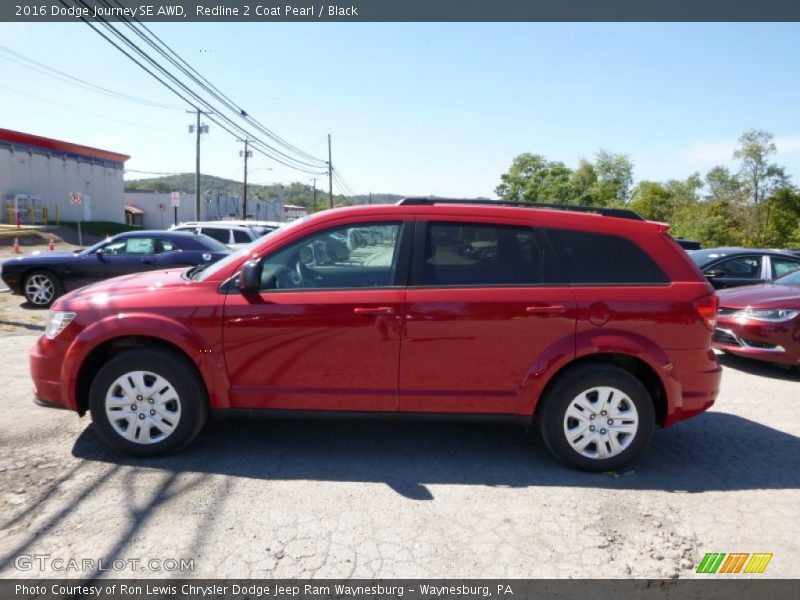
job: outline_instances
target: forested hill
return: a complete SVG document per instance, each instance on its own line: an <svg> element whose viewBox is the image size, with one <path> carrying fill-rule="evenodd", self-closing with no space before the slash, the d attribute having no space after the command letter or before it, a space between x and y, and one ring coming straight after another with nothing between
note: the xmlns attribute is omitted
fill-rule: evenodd
<svg viewBox="0 0 800 600"><path fill-rule="evenodd" d="M125 188L131 190L143 190L163 192L178 191L192 194L195 189L195 173L182 173L173 175L145 179L129 180L125 182ZM220 193L235 197L242 195L242 182L208 175L201 175L200 183L201 192L215 194ZM313 187L303 183L295 182L284 186L286 204L301 205L313 210ZM248 184L248 197L260 198L264 200L273 200L279 197L281 185L277 184L269 185ZM371 200L369 195L346 196L334 194L334 202L336 206L367 203ZM398 201L403 196L392 194L372 194L372 203L389 203ZM317 188L317 210L328 207L327 189Z"/></svg>

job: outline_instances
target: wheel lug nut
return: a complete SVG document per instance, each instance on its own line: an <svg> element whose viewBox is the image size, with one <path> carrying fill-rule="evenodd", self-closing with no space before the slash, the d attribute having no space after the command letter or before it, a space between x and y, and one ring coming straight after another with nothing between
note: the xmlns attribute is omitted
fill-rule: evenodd
<svg viewBox="0 0 800 600"><path fill-rule="evenodd" d="M150 415L153 416L156 414L155 411L156 410L150 410Z"/></svg>
<svg viewBox="0 0 800 600"><path fill-rule="evenodd" d="M145 418L145 414L140 412L139 417L140 420Z"/></svg>
<svg viewBox="0 0 800 600"><path fill-rule="evenodd" d="M141 395L137 395L136 399L139 401L143 400L143 397Z"/></svg>
<svg viewBox="0 0 800 600"><path fill-rule="evenodd" d="M590 426L589 429L591 431L595 431L595 427L594 426Z"/></svg>
<svg viewBox="0 0 800 600"><path fill-rule="evenodd" d="M594 420L595 419L595 415L593 414L591 415L590 416L590 420Z"/></svg>
<svg viewBox="0 0 800 600"><path fill-rule="evenodd" d="M612 425L613 424L613 420L611 419L610 418L607 422L608 425Z"/></svg>
<svg viewBox="0 0 800 600"><path fill-rule="evenodd" d="M137 406L136 404L132 404L131 407L132 410L135 411L137 410Z"/></svg>
<svg viewBox="0 0 800 600"><path fill-rule="evenodd" d="M155 403L154 402L154 399L152 398L151 398L147 401L151 404Z"/></svg>
<svg viewBox="0 0 800 600"><path fill-rule="evenodd" d="M599 413L603 416L604 416L608 413L604 410Z"/></svg>
<svg viewBox="0 0 800 600"><path fill-rule="evenodd" d="M601 429L600 432L602 434L606 434L606 429Z"/></svg>

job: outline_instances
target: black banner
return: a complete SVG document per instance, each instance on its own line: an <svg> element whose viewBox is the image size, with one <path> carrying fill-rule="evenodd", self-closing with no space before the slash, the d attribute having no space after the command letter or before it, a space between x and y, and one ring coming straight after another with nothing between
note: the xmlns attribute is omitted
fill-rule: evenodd
<svg viewBox="0 0 800 600"><path fill-rule="evenodd" d="M327 21L350 22L438 22L613 21L676 21L681 22L708 21L800 21L800 3L796 0L467 0L344 0L340 2L305 0L262 1L258 0L208 0L199 2L182 0L5 0L0 5L0 20L24 22L99 20L116 21L123 20L189 22L217 21L262 22L306 22Z"/></svg>
<svg viewBox="0 0 800 600"><path fill-rule="evenodd" d="M228 580L111 579L87 581L75 580L0 580L0 597L4 600L58 600L84 598L103 600L182 600L322 600L336 598L351 598L355 600L407 598L411 600L425 600L443 598L514 600L541 598L581 598L585 600L673 599L690 600L781 600L796 597L797 582L790 580L717 578L698 580L443 580L439 579L423 580Z"/></svg>

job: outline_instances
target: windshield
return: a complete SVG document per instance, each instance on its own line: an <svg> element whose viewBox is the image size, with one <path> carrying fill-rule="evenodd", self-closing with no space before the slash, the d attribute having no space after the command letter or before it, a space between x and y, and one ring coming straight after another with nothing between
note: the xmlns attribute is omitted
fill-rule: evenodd
<svg viewBox="0 0 800 600"><path fill-rule="evenodd" d="M800 270L796 270L777 279L772 282L778 285L795 286L800 286Z"/></svg>
<svg viewBox="0 0 800 600"><path fill-rule="evenodd" d="M211 277L218 272L228 267L228 265L232 264L251 254L255 248L261 244L266 239L270 237L279 231L283 231L300 223L300 219L287 226L277 229L266 234L265 236L258 238L245 246L232 253L223 259L209 265L202 270L188 275L191 278L203 281Z"/></svg>

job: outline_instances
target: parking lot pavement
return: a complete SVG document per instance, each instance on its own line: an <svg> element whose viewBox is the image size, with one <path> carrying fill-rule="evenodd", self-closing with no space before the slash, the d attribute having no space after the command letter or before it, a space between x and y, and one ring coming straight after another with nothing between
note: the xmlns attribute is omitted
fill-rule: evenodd
<svg viewBox="0 0 800 600"><path fill-rule="evenodd" d="M274 420L222 420L212 423L185 452L171 457L139 461L115 455L101 443L88 418L33 406L26 355L36 336L23 330L1 335L3 396L0 411L0 577L99 576L339 577L691 577L704 552L767 552L775 554L763 577L799 577L800 542L800 415L797 392L800 375L726 356L722 395L715 409L696 419L657 433L647 453L629 470L612 475L581 474L555 463L544 449L532 444L522 428L498 425ZM16 570L17 557L38 554L54 559L94 559L87 571L57 571L51 562L28 571ZM193 568L178 574L165 559L193 559Z"/></svg>

